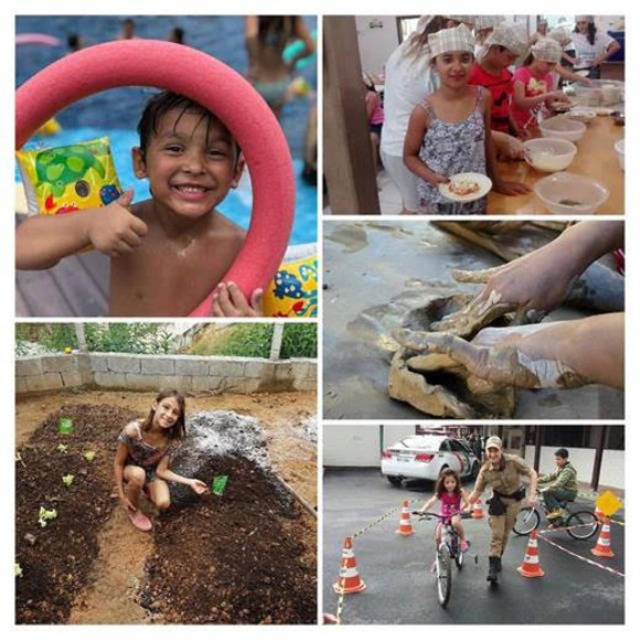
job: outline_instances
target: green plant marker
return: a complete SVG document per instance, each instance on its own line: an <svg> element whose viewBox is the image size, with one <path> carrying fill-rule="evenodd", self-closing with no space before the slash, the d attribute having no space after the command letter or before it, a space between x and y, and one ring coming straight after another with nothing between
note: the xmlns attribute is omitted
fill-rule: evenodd
<svg viewBox="0 0 640 640"><path fill-rule="evenodd" d="M68 435L73 434L73 418L69 417L60 417L58 425L59 434Z"/></svg>
<svg viewBox="0 0 640 640"><path fill-rule="evenodd" d="M212 485L212 493L220 496L224 493L228 480L228 476L215 476Z"/></svg>

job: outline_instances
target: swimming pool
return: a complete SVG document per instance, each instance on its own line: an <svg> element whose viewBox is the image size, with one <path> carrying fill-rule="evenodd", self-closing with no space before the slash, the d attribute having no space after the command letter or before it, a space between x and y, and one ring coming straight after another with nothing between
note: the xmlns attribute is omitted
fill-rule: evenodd
<svg viewBox="0 0 640 640"><path fill-rule="evenodd" d="M154 91L147 88L127 87L102 92L88 97L60 112L56 117L64 130L52 137L31 141L26 148L37 146L59 146L106 136L110 138L116 167L123 187L134 186L136 200L147 199L149 195L147 183L135 178L131 166L131 148L139 143L135 129L144 104ZM173 26L184 29L187 44L213 55L241 73L247 69L247 58L244 46L244 18L239 16L133 16L136 26L136 36L165 39ZM66 38L72 33L80 33L88 45L113 40L119 32L123 16L17 16L16 33L45 33L59 38L64 43L58 47L20 45L16 57L16 87L35 73L67 53ZM293 156L296 179L296 202L294 222L290 244L317 242L317 190L301 179L304 136L311 103L307 97L291 101L283 108L280 121ZM251 210L251 185L246 172L238 189L230 193L219 208L227 216L244 228L248 227ZM299 72L314 88L317 82L316 64L310 64ZM315 30L317 19L313 16L304 16L310 30Z"/></svg>

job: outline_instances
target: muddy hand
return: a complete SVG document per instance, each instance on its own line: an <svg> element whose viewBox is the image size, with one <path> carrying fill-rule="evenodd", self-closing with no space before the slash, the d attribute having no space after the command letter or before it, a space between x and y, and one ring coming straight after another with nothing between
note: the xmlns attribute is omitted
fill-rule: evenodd
<svg viewBox="0 0 640 640"><path fill-rule="evenodd" d="M472 343L451 334L440 333L422 334L417 341L412 337L406 341L421 346L423 351L444 354L468 369L472 374L495 383L529 389L546 388L570 388L582 386L589 383L565 365L554 359L547 359L526 353L520 344L522 337L513 329L493 329L482 331Z"/></svg>
<svg viewBox="0 0 640 640"><path fill-rule="evenodd" d="M505 314L517 309L518 305L504 300L501 294L494 290L489 291L485 290L465 306L459 310L450 314L439 321L432 323L430 327L433 331L451 331L459 335L468 335L487 325ZM486 283L490 276L502 267L497 267L489 269L474 271L453 270L452 276L459 282L478 283Z"/></svg>

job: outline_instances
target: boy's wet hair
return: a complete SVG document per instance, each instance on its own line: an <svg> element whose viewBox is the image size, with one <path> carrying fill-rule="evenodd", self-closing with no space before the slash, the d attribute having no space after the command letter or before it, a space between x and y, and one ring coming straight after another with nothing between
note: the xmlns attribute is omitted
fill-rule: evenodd
<svg viewBox="0 0 640 640"><path fill-rule="evenodd" d="M201 114L201 118L195 128L206 119L207 129L206 135L208 139L210 129L213 124L221 121L205 107L193 100L181 94L168 91L163 91L153 96L146 104L139 122L137 128L140 139L140 150L144 158L152 137L158 133L158 127L162 118L170 111L179 110L180 114L176 120L175 127L177 127L183 115L188 112L196 112ZM233 144L237 152L236 159L241 149L232 136Z"/></svg>

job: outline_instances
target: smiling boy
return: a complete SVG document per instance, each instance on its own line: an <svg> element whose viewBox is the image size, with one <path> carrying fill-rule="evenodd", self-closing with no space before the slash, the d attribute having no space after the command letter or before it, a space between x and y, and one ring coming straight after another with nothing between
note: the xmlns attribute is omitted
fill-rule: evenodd
<svg viewBox="0 0 640 640"><path fill-rule="evenodd" d="M237 186L244 168L244 162L238 145L220 121L198 104L179 94L163 92L153 97L146 106L139 123L140 147L132 149L135 177L148 178L152 198L131 206L132 190L127 191L116 201L103 208L54 217L40 216L31 218L18 227L16 234L16 261L18 269L45 269L89 245L111 257L111 274L109 314L115 316L186 316L216 287L216 292L212 312L214 316L253 316L261 314L261 290L256 290L249 302L234 283L223 285L220 281L232 264L244 241L244 231L216 210L231 189Z"/></svg>

